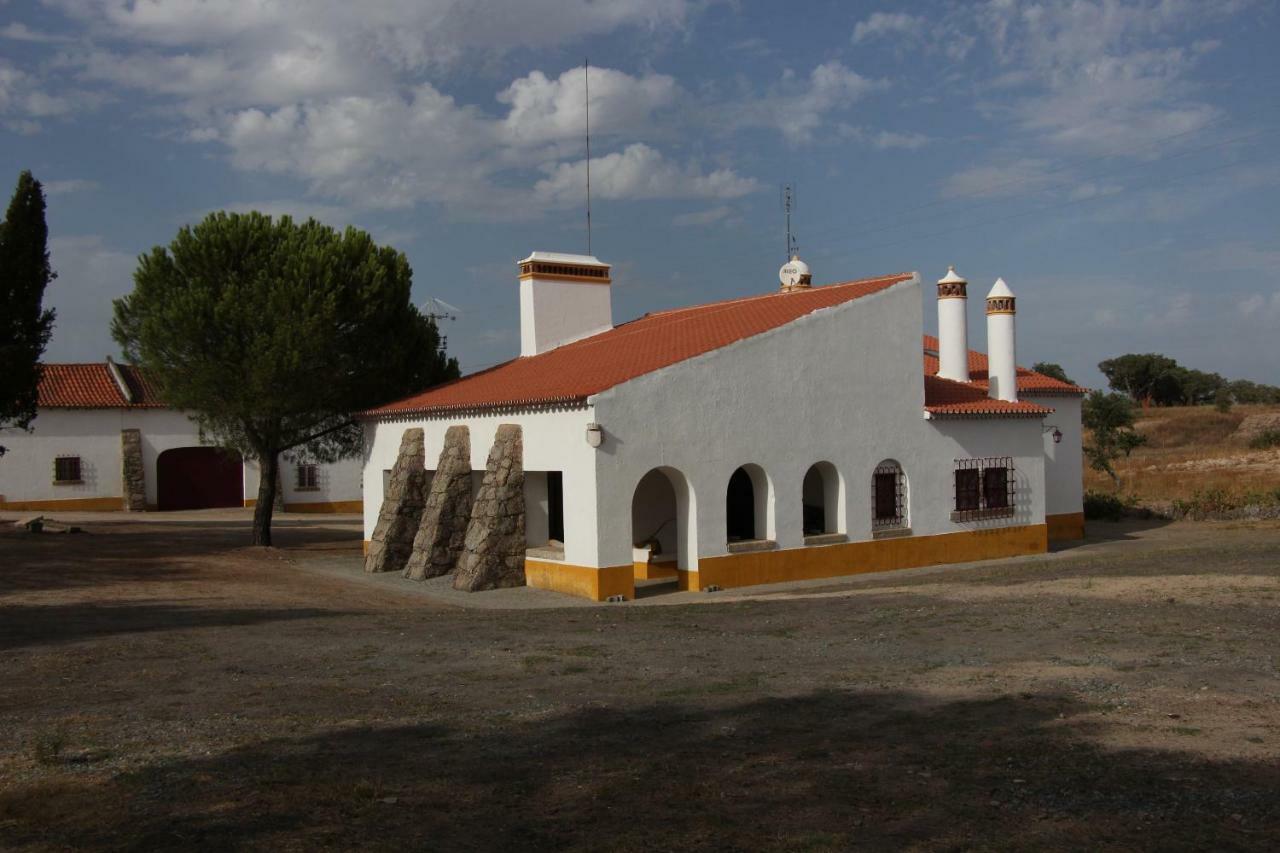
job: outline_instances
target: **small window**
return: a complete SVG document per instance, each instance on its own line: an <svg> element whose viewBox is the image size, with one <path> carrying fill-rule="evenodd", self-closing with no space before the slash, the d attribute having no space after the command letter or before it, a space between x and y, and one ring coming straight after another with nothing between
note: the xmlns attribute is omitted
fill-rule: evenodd
<svg viewBox="0 0 1280 853"><path fill-rule="evenodd" d="M952 520L964 520L1012 515L1014 505L1014 471L1011 457L995 457L989 458L956 460L954 473L955 489L955 510L952 515Z"/></svg>
<svg viewBox="0 0 1280 853"><path fill-rule="evenodd" d="M873 530L883 529L901 528L906 526L905 478L901 466L894 462L883 462L875 470L873 476Z"/></svg>
<svg viewBox="0 0 1280 853"><path fill-rule="evenodd" d="M62 456L56 458L54 462L54 482L62 484L82 483L81 470L81 458L77 456Z"/></svg>
<svg viewBox="0 0 1280 853"><path fill-rule="evenodd" d="M302 491L319 489L318 478L318 466L315 464L298 464L296 470L297 475L296 484L296 489Z"/></svg>

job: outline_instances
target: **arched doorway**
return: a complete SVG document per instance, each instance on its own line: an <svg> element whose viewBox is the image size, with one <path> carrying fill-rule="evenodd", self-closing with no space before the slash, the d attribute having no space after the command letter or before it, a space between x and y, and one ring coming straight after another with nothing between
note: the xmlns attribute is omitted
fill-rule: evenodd
<svg viewBox="0 0 1280 853"><path fill-rule="evenodd" d="M638 482L633 494L631 516L634 573L637 581L676 580L680 572L696 570L697 563L695 533L696 529L693 494L685 477L676 469L663 467L650 470Z"/></svg>
<svg viewBox="0 0 1280 853"><path fill-rule="evenodd" d="M768 477L759 465L747 464L736 469L730 477L726 493L726 542L732 543L773 539L772 490Z"/></svg>
<svg viewBox="0 0 1280 853"><path fill-rule="evenodd" d="M840 475L832 463L824 461L813 464L806 473L802 485L802 512L803 534L808 537L842 533L844 508Z"/></svg>
<svg viewBox="0 0 1280 853"><path fill-rule="evenodd" d="M186 447L166 450L157 458L157 487L158 507L161 511L243 506L243 463L239 453L229 449L209 447Z"/></svg>

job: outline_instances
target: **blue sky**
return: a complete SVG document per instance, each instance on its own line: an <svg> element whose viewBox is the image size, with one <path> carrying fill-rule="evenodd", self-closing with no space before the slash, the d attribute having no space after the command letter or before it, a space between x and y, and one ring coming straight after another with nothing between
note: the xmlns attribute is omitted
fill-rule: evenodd
<svg viewBox="0 0 1280 853"><path fill-rule="evenodd" d="M55 282L47 298L60 312L48 360L97 360L115 351L107 330L111 299L128 292L136 257L213 209L256 209L360 226L407 253L415 271L415 298L439 297L463 310L444 330L466 370L483 367L519 352L515 261L531 250L584 251L582 61L591 58L593 245L615 268L615 321L663 308L771 290L785 249L778 186L796 183L798 244L819 283L915 269L931 284L953 262L971 281L971 342L984 343L980 296L1002 275L1019 296L1019 361L1060 361L1077 380L1099 387L1098 360L1127 351L1158 351L1234 378L1280 383L1280 147L1274 142L1280 125L1280 7L1269 2L1190 0L893 3L676 0L368 0L0 0L0 159L11 182L26 167L47 185ZM931 297L922 317L926 330L936 325Z"/></svg>

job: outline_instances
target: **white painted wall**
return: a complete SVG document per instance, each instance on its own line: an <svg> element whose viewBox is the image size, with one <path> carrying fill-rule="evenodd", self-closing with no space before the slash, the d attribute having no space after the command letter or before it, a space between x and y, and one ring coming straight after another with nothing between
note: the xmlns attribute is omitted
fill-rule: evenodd
<svg viewBox="0 0 1280 853"><path fill-rule="evenodd" d="M989 313L987 317L987 331L989 380L989 395L993 398L1009 401L1017 401L1015 315L1008 313Z"/></svg>
<svg viewBox="0 0 1280 853"><path fill-rule="evenodd" d="M519 284L521 321L521 356L535 355L561 345L599 333L612 327L611 300L611 285L604 283L566 281L534 277L521 280Z"/></svg>
<svg viewBox="0 0 1280 853"><path fill-rule="evenodd" d="M148 507L158 504L157 459L164 450L202 445L196 425L186 414L168 409L71 409L51 408L41 410L33 424L33 432L6 431L0 441L11 451L0 459L0 493L5 501L39 501L123 497L121 430L137 428L140 432ZM297 492L293 489L292 468L287 469L286 502L360 500L361 461L357 459L320 467L321 492ZM53 460L60 455L80 455L83 484L53 484ZM246 463L246 497L256 497L258 478L252 463Z"/></svg>
<svg viewBox="0 0 1280 853"><path fill-rule="evenodd" d="M297 485L297 462L289 459L287 454L283 454L280 465L280 471L285 504L330 503L357 501L362 497L361 480L363 472L363 460L358 457L319 465L317 473L318 490L298 490ZM244 468L245 499L256 499L261 480L259 467L255 461L246 461Z"/></svg>
<svg viewBox="0 0 1280 853"><path fill-rule="evenodd" d="M592 398L606 437L597 458L599 500L598 565L625 564L631 549L626 527L611 520L628 518L635 485L654 466L670 466L685 474L696 502L698 552L702 556L725 554L725 492L730 475L740 464L755 463L769 476L773 495L771 530L780 548L802 547L803 476L814 462L831 461L842 478L839 526L853 540L871 539L872 474L879 461L896 458L903 466L908 480L911 525L918 536L987 527L1042 523L1044 512L1044 467L1039 419L927 420L923 418L923 363L919 344L920 286L917 280L804 318L797 322L619 385ZM952 522L954 458L1005 456L1013 456L1018 479L1016 515L979 524Z"/></svg>
<svg viewBox="0 0 1280 853"><path fill-rule="evenodd" d="M586 442L586 427L595 417L591 407L518 413L488 413L442 417L422 417L365 423L365 454L364 539L370 539L378 518L385 487L383 472L393 467L405 429L423 427L426 464L435 471L449 425L462 424L469 428L474 487L477 491L498 426L509 423L522 426L524 469L535 472L562 471L563 481L565 541L565 562L595 567L597 560L595 451ZM614 521L626 530L630 530L630 507ZM630 551L619 563L630 562Z"/></svg>
<svg viewBox="0 0 1280 853"><path fill-rule="evenodd" d="M1040 397L1024 396L1024 399L1056 410L1053 414L1045 418L1042 442L1045 456L1046 496L1046 513L1051 515L1083 512L1083 469L1081 413L1082 398L1074 396L1048 396ZM1050 425L1059 428L1063 435L1061 443L1054 444Z"/></svg>

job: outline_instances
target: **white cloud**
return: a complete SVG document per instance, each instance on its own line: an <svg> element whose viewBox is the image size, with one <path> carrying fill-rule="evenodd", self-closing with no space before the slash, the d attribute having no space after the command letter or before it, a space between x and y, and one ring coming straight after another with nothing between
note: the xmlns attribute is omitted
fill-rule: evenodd
<svg viewBox="0 0 1280 853"><path fill-rule="evenodd" d="M1035 158L1025 158L1017 160L969 167L950 176L943 184L942 193L945 197L995 198L1016 196L1047 188L1064 179L1061 171L1055 172L1048 161Z"/></svg>
<svg viewBox="0 0 1280 853"><path fill-rule="evenodd" d="M65 179L41 182L47 195L60 195L93 191L99 189L100 185L97 181L85 179Z"/></svg>
<svg viewBox="0 0 1280 853"><path fill-rule="evenodd" d="M584 74L581 68L566 70L553 80L538 70L514 81L496 97L499 102L508 105L509 111L501 124L506 141L513 145L527 146L581 139L585 128ZM673 104L682 92L671 76L651 73L636 77L613 69L595 67L590 69L591 119L593 131L598 134L615 136L643 132L653 126L655 113Z"/></svg>
<svg viewBox="0 0 1280 853"><path fill-rule="evenodd" d="M0 37L12 40L36 43L61 43L71 41L70 37L45 33L31 29L21 22L14 21L0 29Z"/></svg>
<svg viewBox="0 0 1280 853"><path fill-rule="evenodd" d="M733 217L735 212L733 208L727 205L720 205L704 210L688 212L675 216L672 221L673 225L679 227L696 227L714 225L725 221Z"/></svg>
<svg viewBox="0 0 1280 853"><path fill-rule="evenodd" d="M870 129L842 123L837 127L841 137L860 142L881 150L902 149L917 150L930 143L930 137L916 132L906 132Z"/></svg>
<svg viewBox="0 0 1280 853"><path fill-rule="evenodd" d="M741 177L728 168L704 172L691 164L683 166L667 161L661 153L642 143L635 143L620 151L591 159L593 196L608 199L702 198L725 199L737 198L757 190L759 186L755 179ZM542 202L556 206L570 206L581 203L585 195L586 161L563 163L547 170L548 177L535 183L534 194Z"/></svg>
<svg viewBox="0 0 1280 853"><path fill-rule="evenodd" d="M874 12L865 20L858 23L855 27L852 39L855 44L870 39L881 38L892 35L914 35L923 32L926 23L924 18L903 13Z"/></svg>
<svg viewBox="0 0 1280 853"><path fill-rule="evenodd" d="M768 93L726 102L707 112L716 129L729 131L759 127L777 129L790 144L797 145L810 142L818 131L826 125L832 116L847 111L856 103L874 92L887 88L888 81L864 77L838 61L832 60L814 67L806 78L799 78L792 72L786 73L778 84Z"/></svg>

